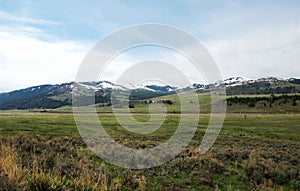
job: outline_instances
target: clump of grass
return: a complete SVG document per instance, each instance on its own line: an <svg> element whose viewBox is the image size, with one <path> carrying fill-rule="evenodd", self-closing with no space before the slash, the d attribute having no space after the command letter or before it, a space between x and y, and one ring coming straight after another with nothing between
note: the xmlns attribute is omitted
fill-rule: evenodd
<svg viewBox="0 0 300 191"><path fill-rule="evenodd" d="M284 191L284 188L282 186L278 186L274 185L272 180L270 179L266 180L264 180L262 184L258 187L260 187L260 190L269 191Z"/></svg>
<svg viewBox="0 0 300 191"><path fill-rule="evenodd" d="M106 168L104 164L101 164L99 168L99 172L98 173L92 172L91 171L88 167L84 167L80 176L75 178L74 180L74 184L75 190L101 190L105 191L109 189L108 188L107 172ZM112 186L115 190L117 187L118 186L114 187L119 183L115 182L114 182L114 186Z"/></svg>
<svg viewBox="0 0 300 191"><path fill-rule="evenodd" d="M47 170L46 166L40 166L39 165L39 161L40 161L45 165L47 164L43 162L43 158L41 158L41 160L35 156L37 155L34 154L32 162L32 168L28 169L26 179L26 185L25 189L27 190L34 191L39 191L43 190L47 191L66 190L68 185L67 185L65 176L58 176L57 171L56 172L54 168L52 172L48 170Z"/></svg>
<svg viewBox="0 0 300 191"><path fill-rule="evenodd" d="M44 171L36 171L38 172L33 172L30 174L27 175L30 177L27 177L26 184L26 190L35 191L51 191L62 190L66 190L66 186L67 186L64 182L65 177L58 177L51 175L53 174L42 172Z"/></svg>
<svg viewBox="0 0 300 191"><path fill-rule="evenodd" d="M138 179L138 190L143 191L146 189L146 181L144 176L142 174Z"/></svg>
<svg viewBox="0 0 300 191"><path fill-rule="evenodd" d="M0 149L0 188L5 187L9 190L16 190L20 189L23 185L23 180L25 173L25 171L20 164L17 157L15 148L5 145L1 144Z"/></svg>
<svg viewBox="0 0 300 191"><path fill-rule="evenodd" d="M122 183L120 178L118 177L114 177L116 178L113 178L110 185L109 190L113 191L117 191L121 190Z"/></svg>

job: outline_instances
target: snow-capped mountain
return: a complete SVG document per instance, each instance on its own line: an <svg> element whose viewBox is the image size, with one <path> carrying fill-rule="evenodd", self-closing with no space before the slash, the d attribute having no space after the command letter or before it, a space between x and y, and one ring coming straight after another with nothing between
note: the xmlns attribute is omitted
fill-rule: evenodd
<svg viewBox="0 0 300 191"><path fill-rule="evenodd" d="M177 89L168 85L164 86L154 85L146 85L145 88L147 88L153 91L168 92L175 92L175 89Z"/></svg>
<svg viewBox="0 0 300 191"><path fill-rule="evenodd" d="M221 81L217 83L222 84L226 86L233 86L240 85L250 82L254 81L253 80L249 78L241 77L232 77L228 78L222 81Z"/></svg>
<svg viewBox="0 0 300 191"><path fill-rule="evenodd" d="M112 89L126 89L126 88L120 85L117 85L111 82L103 80L104 81L98 81L84 82L80 82L80 86L81 85L88 89L98 90L103 89L109 88Z"/></svg>
<svg viewBox="0 0 300 191"><path fill-rule="evenodd" d="M143 90L155 92L175 92L176 87L172 87L168 85L164 86L154 85L131 85L133 84L127 85L120 85L107 81L100 81L98 82L82 82L79 84L85 87L85 88L95 90L95 91L103 89L110 89L129 90Z"/></svg>
<svg viewBox="0 0 300 191"><path fill-rule="evenodd" d="M298 80L298 79L293 78L287 79L272 77L267 77L256 79L251 79L243 78L237 77L239 78L229 78L229 80L225 80L227 84L226 85L226 90L228 95L243 94L277 94L296 93L300 93L300 84Z"/></svg>
<svg viewBox="0 0 300 191"><path fill-rule="evenodd" d="M79 83L73 82L60 84L35 86L27 88L6 93L0 94L0 109L22 109L45 108L50 109L72 104L72 93L76 93L80 92L81 96L86 96L86 90L93 90L95 93L95 99L97 103L110 103L110 96L112 90L129 91L131 99L145 99L169 94L174 93L173 87L168 86L148 85L130 86L128 89L124 86L120 85L107 81L96 81L92 82L83 82ZM73 91L74 89L80 87L82 91Z"/></svg>
<svg viewBox="0 0 300 191"><path fill-rule="evenodd" d="M166 85L133 85L127 86L120 85L107 81L83 82L79 83L73 82L60 84L35 86L27 88L6 93L0 93L0 109L14 109L55 108L72 104L72 93L74 89L78 87L78 84L88 90L94 90L96 98L95 99L97 103L110 103L110 98L112 90L125 91L130 91L130 99L146 99L175 93L185 91L196 91L199 93L209 91L211 87L225 86L228 95L247 94L272 94L295 93L300 93L300 79L295 78L285 79L270 77L255 79L251 79L243 77L231 77L213 84L205 84L195 83L186 87L173 87ZM82 93L84 96L84 91Z"/></svg>

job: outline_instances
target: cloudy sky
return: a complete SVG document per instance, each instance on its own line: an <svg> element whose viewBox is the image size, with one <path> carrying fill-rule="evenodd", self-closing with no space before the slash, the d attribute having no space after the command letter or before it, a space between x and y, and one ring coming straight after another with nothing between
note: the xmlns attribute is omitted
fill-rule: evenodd
<svg viewBox="0 0 300 191"><path fill-rule="evenodd" d="M235 1L228 0L218 1L187 0L163 1L139 1L135 0L129 1L78 1L68 0L62 1L58 0L44 1L0 0L0 92L8 91L46 83L51 84L73 81L79 66L87 52L100 40L106 36L122 28L132 25L147 23L157 23L175 26L191 34L201 41L208 50L216 62L224 78L232 76L243 76L251 78L256 78L268 76L275 76L284 78L295 77L300 77L300 0L292 1L288 0L282 1L271 0ZM167 57L169 50L161 54L161 50L151 52L151 48L145 51L134 51L126 53L117 59L120 63L129 64L143 58L156 57ZM118 71L118 67L112 67L106 77L108 78Z"/></svg>

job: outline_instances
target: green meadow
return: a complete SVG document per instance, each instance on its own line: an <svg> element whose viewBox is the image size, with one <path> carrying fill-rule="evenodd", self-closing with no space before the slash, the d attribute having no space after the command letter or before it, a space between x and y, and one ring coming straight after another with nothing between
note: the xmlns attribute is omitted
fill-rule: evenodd
<svg viewBox="0 0 300 191"><path fill-rule="evenodd" d="M250 113L240 114L231 113L227 114L220 134L267 138L300 141L300 114L256 114ZM78 137L80 136L77 129L73 114L49 113L42 113L23 111L2 111L0 114L0 129L1 135L13 135L20 134L39 135L70 136ZM127 135L131 134L121 127L113 114L104 113L99 115L98 113L99 119L106 130L112 136L118 136ZM177 128L180 118L180 114L169 114L161 128L147 136L164 135L171 135ZM205 131L210 118L210 114L201 114L199 120L198 131L204 132ZM148 121L146 119L151 116L148 114L132 114L137 121Z"/></svg>

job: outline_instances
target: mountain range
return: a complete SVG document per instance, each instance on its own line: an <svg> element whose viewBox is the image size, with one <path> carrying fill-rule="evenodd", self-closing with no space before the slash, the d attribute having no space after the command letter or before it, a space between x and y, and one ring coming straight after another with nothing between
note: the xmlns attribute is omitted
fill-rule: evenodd
<svg viewBox="0 0 300 191"><path fill-rule="evenodd" d="M130 88L121 85L115 84L109 81L85 82L79 84L95 92L95 102L104 105L110 105L111 94L112 90L126 91L131 90L130 99L133 100L147 99L151 98L185 91L197 91L198 93L207 92L211 88L221 86L225 86L226 88L227 95L254 94L281 94L300 93L300 79L295 78L285 79L270 77L255 79L251 79L243 77L233 77L220 81L211 84L207 84L195 83L190 86L184 87L176 87L156 85L143 85L128 87ZM0 93L0 110L19 109L52 109L68 105L72 105L72 89L76 86L76 82L59 84L35 86L23 89L5 93Z"/></svg>

